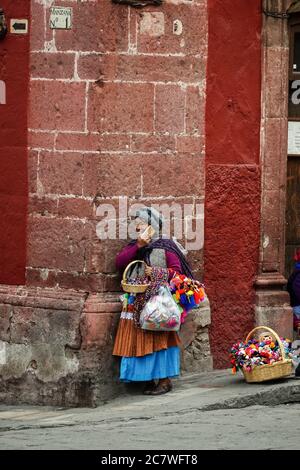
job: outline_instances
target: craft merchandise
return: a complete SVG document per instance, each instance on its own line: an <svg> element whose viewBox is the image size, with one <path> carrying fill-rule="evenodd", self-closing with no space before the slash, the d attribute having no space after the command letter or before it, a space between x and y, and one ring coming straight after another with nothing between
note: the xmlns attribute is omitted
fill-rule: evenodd
<svg viewBox="0 0 300 470"><path fill-rule="evenodd" d="M141 260L134 260L133 262L129 263L124 271L123 276L123 278L121 282L122 287L125 292L134 293L141 293L146 291L150 285L148 277L145 275L144 271L140 274L133 278L127 278L127 274L129 269L133 267L136 264L141 264L145 266L147 266L145 262Z"/></svg>
<svg viewBox="0 0 300 470"><path fill-rule="evenodd" d="M143 285L147 284L148 280L149 279L145 276L143 277L139 277L132 279L128 279L127 282L128 285Z"/></svg>
<svg viewBox="0 0 300 470"><path fill-rule="evenodd" d="M197 281L180 274L176 273L170 281L170 289L172 294L175 301L182 309L181 322L183 323L187 315L190 310L198 307L200 303L205 300L205 296L204 285Z"/></svg>
<svg viewBox="0 0 300 470"><path fill-rule="evenodd" d="M146 276L144 272L132 278L127 278L127 273L130 267L136 263L145 263L137 260L130 263L126 268L123 274L122 287L126 293L121 298L123 305L123 312L131 315L137 328L160 331L178 331L190 310L198 307L200 303L205 300L204 286L200 282L188 277L184 274L179 274L166 268L153 267L150 278ZM172 277L168 285L168 279L171 275Z"/></svg>
<svg viewBox="0 0 300 470"><path fill-rule="evenodd" d="M167 285L162 285L159 289L156 295L153 296L145 305L140 316L140 324L142 329L156 331L179 331L181 322L181 314L182 310L180 307L175 301Z"/></svg>
<svg viewBox="0 0 300 470"><path fill-rule="evenodd" d="M294 367L296 368L299 366L300 362L300 340L295 340L292 344L291 348L292 348L291 352L292 356L292 359Z"/></svg>
<svg viewBox="0 0 300 470"><path fill-rule="evenodd" d="M239 370L252 371L256 366L269 365L291 357L291 341L288 339L280 338L284 349L285 358L282 358L282 354L278 342L274 340L269 333L265 333L260 335L258 340L254 339L250 339L247 343L239 342L234 344L231 349L230 356L232 368L232 372L235 373Z"/></svg>
<svg viewBox="0 0 300 470"><path fill-rule="evenodd" d="M126 293L121 296L120 297L120 298L122 302L122 311L125 312L133 312L134 310L134 304L136 296L136 294L132 293Z"/></svg>

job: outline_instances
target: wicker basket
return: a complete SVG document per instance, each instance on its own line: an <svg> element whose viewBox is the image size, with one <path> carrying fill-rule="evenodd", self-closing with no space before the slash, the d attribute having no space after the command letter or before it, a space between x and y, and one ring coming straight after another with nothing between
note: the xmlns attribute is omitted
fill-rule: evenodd
<svg viewBox="0 0 300 470"><path fill-rule="evenodd" d="M128 283L127 278L126 278L128 270L133 264L138 263L142 263L146 266L145 262L141 260L135 260L128 264L124 271L123 276L123 278L121 282L122 287L125 292L134 293L142 293L146 291L150 284L149 283L145 284L132 284Z"/></svg>
<svg viewBox="0 0 300 470"><path fill-rule="evenodd" d="M242 369L246 382L251 383L256 382L254 383L278 379L291 375L292 371L292 359L283 359L283 360L276 362L272 364L268 364L259 366L254 366L254 368L249 372L243 369ZM270 327L261 326L253 329L248 335L245 341L247 343L252 336L255 331L260 330L265 330L270 331L278 343L281 351L282 358L284 358L285 354L283 345L278 335Z"/></svg>

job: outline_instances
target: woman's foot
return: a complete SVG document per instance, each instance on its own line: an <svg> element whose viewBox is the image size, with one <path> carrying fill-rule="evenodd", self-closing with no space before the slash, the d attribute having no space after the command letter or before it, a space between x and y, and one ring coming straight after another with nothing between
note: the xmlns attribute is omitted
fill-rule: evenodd
<svg viewBox="0 0 300 470"><path fill-rule="evenodd" d="M153 390L155 389L156 385L155 381L153 380L151 381L149 381L145 383L145 386L143 392L144 395L150 395Z"/></svg>
<svg viewBox="0 0 300 470"><path fill-rule="evenodd" d="M167 393L172 390L172 384L170 379L168 378L164 378L166 379L160 379L158 383L154 389L148 394L150 395L159 395Z"/></svg>

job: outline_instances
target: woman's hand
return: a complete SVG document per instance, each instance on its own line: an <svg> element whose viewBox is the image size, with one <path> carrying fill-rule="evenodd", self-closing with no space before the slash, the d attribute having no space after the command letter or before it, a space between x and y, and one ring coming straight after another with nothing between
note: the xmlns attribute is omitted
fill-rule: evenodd
<svg viewBox="0 0 300 470"><path fill-rule="evenodd" d="M145 274L150 277L152 273L152 267L147 265L145 268Z"/></svg>

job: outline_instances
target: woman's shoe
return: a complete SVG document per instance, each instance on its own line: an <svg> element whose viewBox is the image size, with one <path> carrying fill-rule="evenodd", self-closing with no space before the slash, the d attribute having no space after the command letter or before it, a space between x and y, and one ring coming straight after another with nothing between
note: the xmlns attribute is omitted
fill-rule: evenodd
<svg viewBox="0 0 300 470"><path fill-rule="evenodd" d="M156 384L153 379L152 381L146 382L143 392L144 395L150 395L153 390L155 389L156 385Z"/></svg>
<svg viewBox="0 0 300 470"><path fill-rule="evenodd" d="M170 379L163 379L159 381L157 385L149 394L150 395L156 396L157 395L161 395L167 393L172 390L172 384Z"/></svg>

